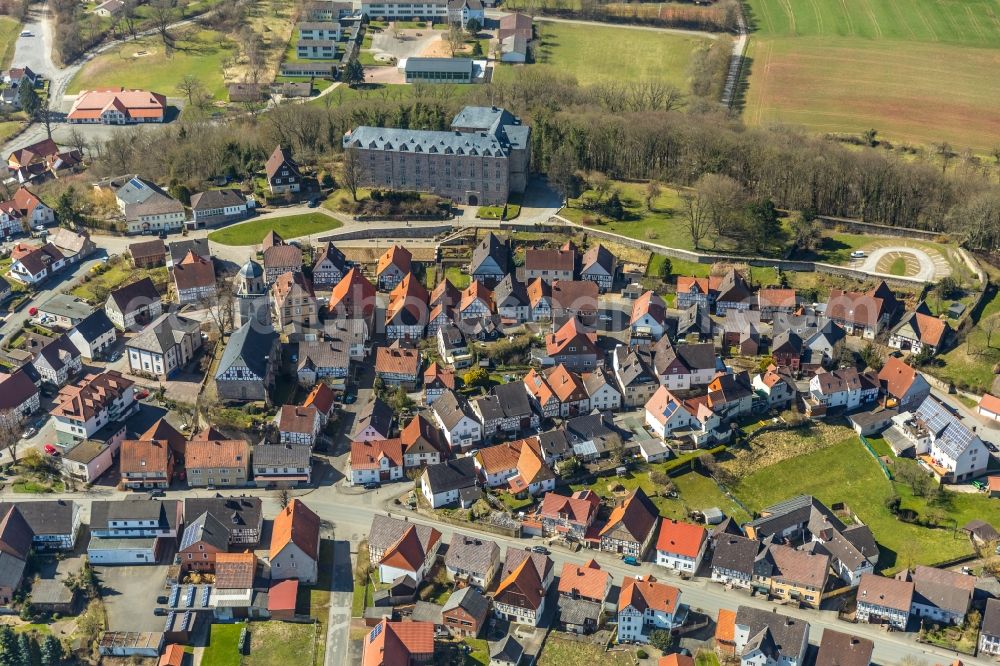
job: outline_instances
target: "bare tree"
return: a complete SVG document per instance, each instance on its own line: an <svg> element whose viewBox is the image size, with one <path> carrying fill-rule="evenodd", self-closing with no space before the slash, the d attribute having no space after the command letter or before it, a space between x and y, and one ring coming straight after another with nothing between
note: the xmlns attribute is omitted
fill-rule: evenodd
<svg viewBox="0 0 1000 666"><path fill-rule="evenodd" d="M654 210L653 206L655 201L660 195L662 190L658 181L654 179L648 182L645 190L646 200L645 198L646 208L651 212L655 211Z"/></svg>
<svg viewBox="0 0 1000 666"><path fill-rule="evenodd" d="M463 29L459 24L453 23L450 28L447 37L447 42L452 56L455 56L457 52L461 49L465 41L465 35Z"/></svg>
<svg viewBox="0 0 1000 666"><path fill-rule="evenodd" d="M365 181L366 175L365 169L360 156L356 148L350 147L345 151L343 161L341 167L341 181L350 193L354 202L358 202L357 193L358 189L362 186Z"/></svg>
<svg viewBox="0 0 1000 666"><path fill-rule="evenodd" d="M84 156L87 151L88 143L84 134L75 124L70 131L67 143L74 149L78 151Z"/></svg>
<svg viewBox="0 0 1000 666"><path fill-rule="evenodd" d="M695 251L701 249L701 243L709 233L710 227L710 219L709 210L702 194L696 189L692 191L682 193L681 197L682 203L682 214Z"/></svg>
<svg viewBox="0 0 1000 666"><path fill-rule="evenodd" d="M214 296L204 300L202 304L208 313L220 336L232 330L235 319L235 289L232 281L223 275L216 280L216 292Z"/></svg>
<svg viewBox="0 0 1000 666"><path fill-rule="evenodd" d="M24 416L19 410L9 408L0 410L0 448L5 449L10 455L12 463L17 463L17 446L23 434L26 420Z"/></svg>
<svg viewBox="0 0 1000 666"><path fill-rule="evenodd" d="M194 98L200 91L204 90L204 86L200 80L195 76L191 74L186 74L176 86L177 91L183 94L187 99L189 105L193 105Z"/></svg>
<svg viewBox="0 0 1000 666"><path fill-rule="evenodd" d="M290 501L290 495L288 489L281 489L278 494L278 499L280 507L284 509L289 505Z"/></svg>
<svg viewBox="0 0 1000 666"><path fill-rule="evenodd" d="M154 0L147 5L151 8L150 16L155 30L160 36L165 49L166 54L169 55L173 47L173 38L169 31L169 27L175 20L177 12L176 0Z"/></svg>

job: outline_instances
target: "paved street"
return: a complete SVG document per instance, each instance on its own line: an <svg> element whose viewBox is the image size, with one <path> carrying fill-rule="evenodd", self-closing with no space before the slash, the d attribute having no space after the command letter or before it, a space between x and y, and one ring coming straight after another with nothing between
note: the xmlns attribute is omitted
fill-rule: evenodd
<svg viewBox="0 0 1000 666"><path fill-rule="evenodd" d="M715 618L720 608L734 608L741 604L764 609L776 608L779 612L809 621L811 642L817 645L825 629L847 632L871 639L875 642L874 662L887 666L904 662L928 665L952 663L956 655L945 650L917 644L911 634L887 633L874 626L849 624L838 620L834 611L810 611L783 607L740 591L727 590L702 578L685 581L649 563L636 567L625 565L614 555L584 550L574 554L557 547L551 554L557 573L566 561L581 564L592 556L612 574L614 583L619 586L625 576L652 574L682 589L682 602ZM348 547L355 551L358 542L366 538L373 516L387 513L420 524L432 525L444 535L445 541L450 541L454 532L477 532L473 525L459 529L438 523L392 505L392 496L407 489L405 484L393 484L374 492L343 491L340 487L325 486L302 493L295 493L323 518L333 524L336 539L334 589L330 618L330 631L326 664L347 664L349 632L351 569L343 564ZM123 493L108 491L45 496L49 498L75 499L84 504L84 520L89 519L89 502L94 499L110 499ZM541 543L540 539L510 539L484 532L504 550L508 547L521 549L528 545ZM276 515L280 509L275 492L255 492L262 497L266 517ZM168 491L167 497L214 496L215 491ZM993 662L961 655L962 663L986 666ZM7 501L12 496L0 492L0 499Z"/></svg>

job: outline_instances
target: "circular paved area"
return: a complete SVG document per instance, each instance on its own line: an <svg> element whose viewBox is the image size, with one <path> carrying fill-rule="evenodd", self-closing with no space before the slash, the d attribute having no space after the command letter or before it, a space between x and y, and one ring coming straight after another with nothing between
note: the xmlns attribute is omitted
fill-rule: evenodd
<svg viewBox="0 0 1000 666"><path fill-rule="evenodd" d="M929 282L936 281L951 274L951 268L946 258L936 251L919 248L890 245L869 250L867 257L861 260L852 260L851 266L875 274L891 275L892 266L901 258L905 264L904 276L918 279Z"/></svg>

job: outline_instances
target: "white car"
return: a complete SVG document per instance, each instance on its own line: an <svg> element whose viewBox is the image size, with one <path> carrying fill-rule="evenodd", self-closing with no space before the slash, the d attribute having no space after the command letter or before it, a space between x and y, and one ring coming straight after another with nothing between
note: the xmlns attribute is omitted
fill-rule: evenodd
<svg viewBox="0 0 1000 666"><path fill-rule="evenodd" d="M866 253L864 251L860 250L856 250L856 251L851 252L850 257L853 259L865 258L866 257Z"/></svg>
<svg viewBox="0 0 1000 666"><path fill-rule="evenodd" d="M20 32L20 36L23 37L32 37L33 35L32 31L28 30L24 30Z"/></svg>

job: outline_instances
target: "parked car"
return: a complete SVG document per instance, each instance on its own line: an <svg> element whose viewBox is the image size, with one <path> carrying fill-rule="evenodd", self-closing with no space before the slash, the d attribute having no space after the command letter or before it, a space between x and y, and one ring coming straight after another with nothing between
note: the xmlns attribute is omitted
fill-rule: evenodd
<svg viewBox="0 0 1000 666"><path fill-rule="evenodd" d="M353 404L357 399L357 395L349 393L344 396L343 400L344 404Z"/></svg>
<svg viewBox="0 0 1000 666"><path fill-rule="evenodd" d="M853 259L865 258L866 257L866 253L864 251L860 250L856 250L851 252L850 257Z"/></svg>
<svg viewBox="0 0 1000 666"><path fill-rule="evenodd" d="M30 37L34 36L32 31L30 30L23 30L19 33L21 37Z"/></svg>
<svg viewBox="0 0 1000 666"><path fill-rule="evenodd" d="M973 487L980 491L984 491L987 489L987 485L984 481L975 480L970 483Z"/></svg>
<svg viewBox="0 0 1000 666"><path fill-rule="evenodd" d="M531 547L531 552L547 555L551 552L548 549L542 546L535 546Z"/></svg>
<svg viewBox="0 0 1000 666"><path fill-rule="evenodd" d="M153 614L156 616L164 616L168 615L169 612L167 608L157 607L158 608L154 608Z"/></svg>
<svg viewBox="0 0 1000 666"><path fill-rule="evenodd" d="M630 556L626 556L628 557L623 558L623 562L628 565L634 566L638 566L639 562L637 558Z"/></svg>
<svg viewBox="0 0 1000 666"><path fill-rule="evenodd" d="M161 604L167 604L169 603L168 596L165 595L157 596L156 603Z"/></svg>
<svg viewBox="0 0 1000 666"><path fill-rule="evenodd" d="M996 445L991 442L984 442L987 449L991 452L996 453L1000 450Z"/></svg>
<svg viewBox="0 0 1000 666"><path fill-rule="evenodd" d="M43 448L46 454L51 456L55 456L59 455L59 451L51 444L45 444Z"/></svg>
<svg viewBox="0 0 1000 666"><path fill-rule="evenodd" d="M22 436L22 439L29 439L37 434L38 430L34 427L30 427L25 430Z"/></svg>
<svg viewBox="0 0 1000 666"><path fill-rule="evenodd" d="M165 492L161 489L154 489L149 492L149 496L152 498L160 498L165 497Z"/></svg>
<svg viewBox="0 0 1000 666"><path fill-rule="evenodd" d="M370 490L378 489L381 487L381 483L377 481L374 481L363 484L363 489Z"/></svg>
<svg viewBox="0 0 1000 666"><path fill-rule="evenodd" d="M150 393L148 389L143 388L138 390L135 395L136 399L144 399L148 397Z"/></svg>

